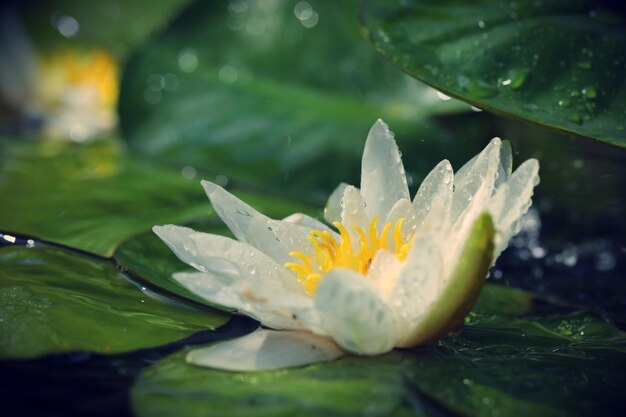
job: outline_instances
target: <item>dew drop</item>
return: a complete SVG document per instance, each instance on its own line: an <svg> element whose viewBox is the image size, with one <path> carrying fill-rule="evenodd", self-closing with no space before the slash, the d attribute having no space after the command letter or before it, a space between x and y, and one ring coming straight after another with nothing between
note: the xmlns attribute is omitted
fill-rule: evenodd
<svg viewBox="0 0 626 417"><path fill-rule="evenodd" d="M180 51L178 58L178 64L182 71L189 73L193 72L197 69L198 63L198 58L195 50L191 48L185 48Z"/></svg>
<svg viewBox="0 0 626 417"><path fill-rule="evenodd" d="M469 94L477 98L490 98L495 96L498 94L498 90L492 86L483 81L478 80L478 81L469 78L463 75L462 75L457 78L457 82L459 86Z"/></svg>
<svg viewBox="0 0 626 417"><path fill-rule="evenodd" d="M574 123L578 124L582 124L582 119L580 115L576 114L572 114L567 116L566 115L566 119Z"/></svg>
<svg viewBox="0 0 626 417"><path fill-rule="evenodd" d="M591 86L587 87L585 87L581 92L586 99L594 99L597 97L597 93L595 88Z"/></svg>

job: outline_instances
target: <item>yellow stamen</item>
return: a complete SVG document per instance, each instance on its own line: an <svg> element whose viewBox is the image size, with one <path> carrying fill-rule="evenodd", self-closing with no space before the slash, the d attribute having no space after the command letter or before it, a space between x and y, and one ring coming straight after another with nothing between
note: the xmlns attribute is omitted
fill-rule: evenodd
<svg viewBox="0 0 626 417"><path fill-rule="evenodd" d="M403 245L402 238L402 226L404 225L405 219L406 218L401 218L395 224L393 233L394 239L395 248L397 249L401 247Z"/></svg>
<svg viewBox="0 0 626 417"><path fill-rule="evenodd" d="M380 247L383 251L388 249L387 242L387 237L392 225L390 222L385 224L381 233L380 243Z"/></svg>
<svg viewBox="0 0 626 417"><path fill-rule="evenodd" d="M369 226L370 249L373 253L377 252L379 248L379 240L377 234L377 225L379 218L377 215L372 221Z"/></svg>
<svg viewBox="0 0 626 417"><path fill-rule="evenodd" d="M309 295L314 294L323 277L332 269L336 267L344 267L363 275L367 274L373 258L379 250L390 250L399 260L404 261L415 239L415 236L409 236L404 239L402 233L402 227L406 219L402 218L393 224L389 222L384 225L380 234L377 230L378 216L369 225L367 235L363 229L357 226L353 228L359 237L358 250L353 249L349 232L343 224L336 222L332 223L340 233L339 241L328 231L312 230L308 239L311 243L313 254L309 256L302 252L291 252L289 255L295 258L300 262L288 262L283 266L295 273ZM390 246L389 238L390 232L393 239L393 250Z"/></svg>

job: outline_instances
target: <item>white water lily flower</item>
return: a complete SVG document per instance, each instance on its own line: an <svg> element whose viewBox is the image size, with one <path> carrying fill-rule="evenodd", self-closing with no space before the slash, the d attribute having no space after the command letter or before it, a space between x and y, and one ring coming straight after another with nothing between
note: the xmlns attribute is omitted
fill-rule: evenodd
<svg viewBox="0 0 626 417"><path fill-rule="evenodd" d="M396 347L415 347L460 330L464 318L474 304L490 268L511 237L519 231L519 219L530 207L534 187L538 182L538 161L528 159L512 174L511 146L496 138L454 175L450 163L445 159L429 173L411 202L404 170L393 134L379 119L370 130L364 149L360 189L342 183L330 197L324 215L334 229L304 214L295 214L282 220L269 219L217 185L207 181L202 184L215 210L238 240L172 225L155 226L154 231L179 258L199 271L176 273L173 278L193 292L216 304L232 307L257 320L265 327L244 337L191 351L187 359L195 364L217 368L242 371L280 368L333 360L347 352L363 355L382 354Z"/></svg>

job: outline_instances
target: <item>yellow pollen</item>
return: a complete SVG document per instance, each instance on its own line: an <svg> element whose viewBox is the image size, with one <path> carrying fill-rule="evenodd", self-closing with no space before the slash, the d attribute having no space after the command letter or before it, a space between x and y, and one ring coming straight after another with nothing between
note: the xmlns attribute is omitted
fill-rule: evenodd
<svg viewBox="0 0 626 417"><path fill-rule="evenodd" d="M359 237L358 250L354 251L348 230L342 223L336 222L332 223L340 233L339 242L329 231L312 230L308 238L314 251L313 255L307 255L302 252L291 252L289 256L296 258L295 262L288 262L283 266L295 273L309 295L314 294L323 277L332 269L336 267L342 267L350 269L362 275L366 276L372 261L378 250L387 250L394 254L399 260L404 261L414 241L414 236L409 236L403 240L402 228L406 219L402 218L393 224L389 222L384 225L380 233L377 232L378 216L369 225L367 234L362 228L355 226L354 230ZM390 244L390 237L394 241Z"/></svg>

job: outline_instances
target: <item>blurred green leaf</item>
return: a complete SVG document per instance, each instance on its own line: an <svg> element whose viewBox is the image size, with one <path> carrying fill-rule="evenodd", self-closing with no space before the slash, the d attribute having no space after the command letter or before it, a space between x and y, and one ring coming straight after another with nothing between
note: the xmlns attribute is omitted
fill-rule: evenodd
<svg viewBox="0 0 626 417"><path fill-rule="evenodd" d="M61 48L105 48L111 51L119 58L123 58L136 46L144 41L152 34L162 28L192 0L164 0L157 2L146 0L120 1L114 0L100 0L95 3L73 0L45 0L37 2L36 8L25 4L19 5L19 11L24 20L28 31L38 49Z"/></svg>
<svg viewBox="0 0 626 417"><path fill-rule="evenodd" d="M0 141L0 230L24 234L52 241L106 256L111 255L115 247L126 238L151 229L152 225L164 223L180 223L196 218L208 217L212 210L198 180L189 181L177 173L165 171L145 162L141 162L125 156L118 143L112 140L106 140L84 145L54 142L36 142Z"/></svg>
<svg viewBox="0 0 626 417"><path fill-rule="evenodd" d="M427 115L468 108L459 102L440 100L433 90L394 69L376 55L358 33L354 4L325 2L300 2L293 0L280 2L251 1L245 2L197 2L178 18L167 31L138 50L125 68L119 105L122 131L132 150L152 158L194 167L256 183L269 183L329 190L340 181L351 179L358 170L361 150L369 128L379 116L388 121L394 130L403 130L402 140L425 135L430 127L424 120ZM320 169L325 169L325 175L319 176Z"/></svg>
<svg viewBox="0 0 626 417"><path fill-rule="evenodd" d="M448 94L482 108L626 148L626 77L626 60L621 51L626 50L626 27L618 5L607 1L578 0L574 1L559 0L500 2L485 0L468 3L460 0L391 2L375 0L364 0L361 17L364 32L377 49L402 70Z"/></svg>
<svg viewBox="0 0 626 417"><path fill-rule="evenodd" d="M150 231L155 224L182 224L194 220L219 223L199 182L201 178L212 180L212 176L195 178L195 169L191 177L188 171L172 171L129 157L115 140L98 141L89 144L13 141L0 141L0 231L19 233L59 243L109 257L119 244L132 236ZM296 211L310 211L309 207L268 192L234 192L249 203L273 216L285 216Z"/></svg>
<svg viewBox="0 0 626 417"><path fill-rule="evenodd" d="M0 248L0 358L30 358L47 354L88 350L100 353L118 353L143 348L157 346L183 338L195 332L219 327L228 321L228 315L199 305L172 300L157 294L130 281L111 263L59 249L42 247L16 247Z"/></svg>
<svg viewBox="0 0 626 417"><path fill-rule="evenodd" d="M585 415L611 415L621 404L621 389L626 378L621 370L626 362L625 335L589 313L540 317L530 317L531 294L509 288L487 285L474 311L473 320L457 338L447 338L419 349L395 351L387 355L369 358L348 356L332 363L313 365L297 369L252 373L232 373L191 366L184 361L185 351L174 354L142 372L133 387L131 397L135 412L142 417L165 416L180 413L190 416L205 415L208 409L214 416L316 415L342 416L363 415L443 415L432 402L461 415L500 417L527 415L556 416ZM497 311L501 305L508 305L501 314Z"/></svg>

